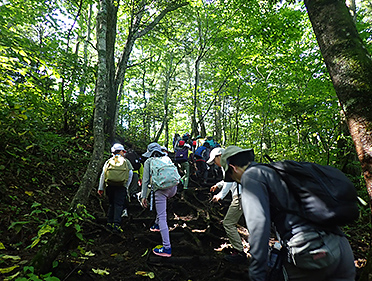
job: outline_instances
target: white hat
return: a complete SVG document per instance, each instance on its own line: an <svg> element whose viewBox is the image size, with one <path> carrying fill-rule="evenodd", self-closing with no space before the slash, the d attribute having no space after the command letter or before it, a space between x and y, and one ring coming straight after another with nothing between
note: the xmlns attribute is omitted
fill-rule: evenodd
<svg viewBox="0 0 372 281"><path fill-rule="evenodd" d="M211 151L210 156L207 162L207 164L212 164L216 156L222 155L222 154L224 151L224 149L220 147L216 147L218 148L215 148Z"/></svg>
<svg viewBox="0 0 372 281"><path fill-rule="evenodd" d="M190 145L186 143L184 146L185 147L189 148L190 150L191 146Z"/></svg>
<svg viewBox="0 0 372 281"><path fill-rule="evenodd" d="M111 148L111 152L114 153L116 151L121 151L123 150L125 152L124 146L123 145L119 143L115 143Z"/></svg>

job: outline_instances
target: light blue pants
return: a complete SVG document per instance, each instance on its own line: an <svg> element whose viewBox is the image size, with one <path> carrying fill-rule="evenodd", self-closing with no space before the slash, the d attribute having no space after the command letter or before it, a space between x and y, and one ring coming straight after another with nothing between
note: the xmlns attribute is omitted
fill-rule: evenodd
<svg viewBox="0 0 372 281"><path fill-rule="evenodd" d="M167 214L166 210L167 206L167 199L172 197L176 194L177 190L177 186L173 186L175 187L164 189L159 189L155 191L155 204L157 215L155 222L159 225L163 246L165 248L170 248L171 246L169 235L169 231L167 221Z"/></svg>

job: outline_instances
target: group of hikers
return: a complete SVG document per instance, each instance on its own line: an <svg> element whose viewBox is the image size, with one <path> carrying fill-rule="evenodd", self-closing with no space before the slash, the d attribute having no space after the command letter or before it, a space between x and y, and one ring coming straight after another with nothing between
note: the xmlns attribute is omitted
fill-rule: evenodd
<svg viewBox="0 0 372 281"><path fill-rule="evenodd" d="M230 146L224 149L210 138L203 139L199 136L192 140L187 133L181 137L176 133L173 144L174 159L169 158L169 150L157 143L150 143L141 157L131 157L132 151L126 151L122 144L117 143L112 146L111 151L113 156L104 163L97 193L101 196L105 189L109 204L107 215L107 227L114 232L123 232L121 225L122 217L127 216L127 198L137 198L144 208L156 208L156 217L154 225L150 227L150 231L161 232L162 244L153 248L152 252L156 255L164 257L172 257L172 251L167 220L167 200L177 194L177 187L181 185L185 189L189 188L190 165L196 164L196 171L204 184L207 179L208 165L214 165L223 171L223 179L210 187L211 192L221 189L212 199L213 203L222 200L230 191L232 196L231 202L223 221L223 225L232 248L231 254L224 257L227 261L235 263L244 263L249 260L249 280L285 280L350 281L355 279L354 257L349 242L337 224L324 225L305 218L296 208L300 209L298 198L293 195L288 184L277 171L267 166L256 163L253 149L245 149L235 146ZM249 259L237 229L237 222L244 216L249 235ZM281 248L277 260L273 263L272 247L268 244L274 229ZM280 265L278 271L273 270L276 265ZM142 188L139 193L136 186Z"/></svg>

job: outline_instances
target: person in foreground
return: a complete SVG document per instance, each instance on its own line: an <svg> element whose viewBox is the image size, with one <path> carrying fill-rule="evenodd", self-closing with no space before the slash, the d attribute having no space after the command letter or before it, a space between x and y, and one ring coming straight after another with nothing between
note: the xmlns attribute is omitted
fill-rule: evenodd
<svg viewBox="0 0 372 281"><path fill-rule="evenodd" d="M167 220L167 214L166 210L167 204L167 200L175 195L177 191L177 184L180 178L177 172L177 168L172 163L170 158L162 151L161 146L157 143L151 143L148 145L147 152L141 156L148 158L144 164L142 183L141 201L144 208L148 208L148 203L147 198L149 185L153 189L155 200L155 205L157 216L154 225L149 229L152 231L159 231L162 238L162 245L158 245L153 250L153 254L164 257L171 257L172 253ZM176 181L168 187L164 186L159 186L155 181L156 174L158 174L157 168L160 165L156 162L164 163L171 168L170 173L173 173L173 175L163 171L166 178L170 178L174 177Z"/></svg>
<svg viewBox="0 0 372 281"><path fill-rule="evenodd" d="M222 153L221 164L225 172L225 181L235 181L242 184L241 202L249 234L249 239L251 259L251 263L249 268L250 280L257 281L265 281L268 269L268 244L270 236L272 222L283 244L287 250L283 262L288 280L293 281L353 281L355 277L354 257L348 241L345 236L338 227L321 227L293 213L284 212L277 207L278 201L282 206L289 207L297 206L295 199L289 191L287 186L276 171L268 167L254 162L254 153L252 149L245 149L235 146L230 146ZM311 251L316 251L317 247L327 247L328 253L320 252L314 256L314 252L309 255L310 259L297 259L294 265L293 249L308 247L314 247Z"/></svg>

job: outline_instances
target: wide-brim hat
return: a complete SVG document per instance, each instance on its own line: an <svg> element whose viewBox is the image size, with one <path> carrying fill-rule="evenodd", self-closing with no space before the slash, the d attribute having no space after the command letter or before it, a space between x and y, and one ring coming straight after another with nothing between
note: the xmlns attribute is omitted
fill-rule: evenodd
<svg viewBox="0 0 372 281"><path fill-rule="evenodd" d="M157 151L158 152L162 155L166 155L164 154L166 153L162 152L161 147L159 144L154 142L155 143L150 143L147 148L147 151L143 154L141 155L147 158L151 157L153 153Z"/></svg>
<svg viewBox="0 0 372 281"><path fill-rule="evenodd" d="M224 150L223 148L220 147L212 149L211 154L210 152L210 156L207 162L207 164L212 164L214 161L215 157L216 157L223 154Z"/></svg>
<svg viewBox="0 0 372 281"><path fill-rule="evenodd" d="M254 159L253 149L252 148L244 149L240 147L236 146L230 146L226 148L222 155L221 160L221 167L223 168L224 172L224 181L227 182L232 182L233 180L231 177L229 171L228 173L229 168L229 164L228 160L229 158L238 154L246 152L251 152L252 154L251 158L252 157L251 161L255 160Z"/></svg>

